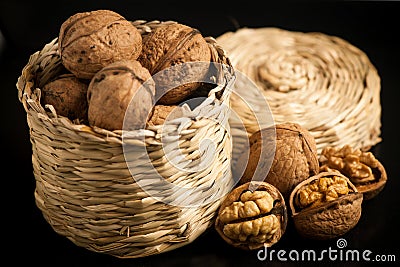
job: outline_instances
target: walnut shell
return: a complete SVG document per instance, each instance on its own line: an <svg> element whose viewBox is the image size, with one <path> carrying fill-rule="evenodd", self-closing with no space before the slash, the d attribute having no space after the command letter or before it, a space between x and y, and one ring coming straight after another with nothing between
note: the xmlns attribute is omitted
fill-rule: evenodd
<svg viewBox="0 0 400 267"><path fill-rule="evenodd" d="M156 125L160 125L164 124L166 120L173 120L173 119L181 117L183 113L182 109L180 106L172 105L164 105L158 104L153 107L152 115L151 116L148 121L148 125L152 125L152 126Z"/></svg>
<svg viewBox="0 0 400 267"><path fill-rule="evenodd" d="M44 85L41 90L41 101L42 105L49 104L53 106L56 111L58 115L67 117L72 120L80 119L83 123L87 121L87 115L88 105L86 96L88 88L88 83L85 81L79 79L72 74L62 74L57 77L53 80Z"/></svg>
<svg viewBox="0 0 400 267"><path fill-rule="evenodd" d="M215 228L219 235L229 244L235 247L246 250L254 250L265 246L270 247L275 244L280 240L286 229L287 223L287 210L284 198L276 187L265 182L252 182L241 185L233 189L225 198L219 208L217 217L215 223ZM257 188L253 191L249 190L250 185Z"/></svg>
<svg viewBox="0 0 400 267"><path fill-rule="evenodd" d="M252 134L249 139L249 146L248 153L243 153L238 160L238 169L243 168L244 172L240 179L239 183L243 184L253 179L259 181L263 180L277 187L287 200L292 190L298 183L319 172L318 156L314 137L307 130L296 123L286 122L262 129ZM275 154L272 154L274 146L275 143Z"/></svg>
<svg viewBox="0 0 400 267"><path fill-rule="evenodd" d="M297 231L301 236L312 239L323 240L334 238L343 235L355 227L361 216L363 194L358 192L356 188L347 177L337 172L321 172L301 182L295 187L290 196L289 203L294 224ZM303 205L307 204L309 206L300 207L300 203ZM346 185L347 189L343 186Z"/></svg>
<svg viewBox="0 0 400 267"><path fill-rule="evenodd" d="M387 181L387 176L386 171L382 163L377 159L375 157L372 152L364 152L359 149L354 149L349 145L345 145L341 147L325 147L322 151L319 159L320 165L320 170L329 171L337 170L350 179L351 182L356 186L358 191L363 194L363 199L366 200L373 198L382 191Z"/></svg>
<svg viewBox="0 0 400 267"><path fill-rule="evenodd" d="M123 61L114 62L103 68L92 78L88 88L88 119L90 125L110 130L124 129L129 130L144 128L148 117L153 107L155 90L154 83L148 70L135 60L121 60Z"/></svg>
<svg viewBox="0 0 400 267"><path fill-rule="evenodd" d="M134 60L138 58L142 48L142 37L138 29L118 13L108 10L97 10L89 12L76 13L63 22L60 28L58 43L61 60L65 68L80 78L91 79L98 70L113 62L125 59Z"/></svg>
<svg viewBox="0 0 400 267"><path fill-rule="evenodd" d="M211 52L208 44L200 32L196 29L186 25L178 23L166 24L155 29L143 38L142 52L138 59L144 67L148 68L152 75L158 74L154 79L156 82L156 98L158 103L166 105L175 104L180 102L201 86L209 67L209 63L211 60ZM199 64L188 64L180 65L189 62L196 62Z"/></svg>

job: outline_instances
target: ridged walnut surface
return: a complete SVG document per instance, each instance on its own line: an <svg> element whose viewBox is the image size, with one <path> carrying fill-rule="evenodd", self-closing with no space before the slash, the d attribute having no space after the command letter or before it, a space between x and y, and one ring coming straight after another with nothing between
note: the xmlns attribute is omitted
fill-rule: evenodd
<svg viewBox="0 0 400 267"><path fill-rule="evenodd" d="M250 145L248 155L244 153L240 156L235 170L243 168L242 165L248 163L240 180L241 184L253 180L260 181L262 180L271 184L278 188L284 197L288 199L292 189L300 182L319 172L318 158L315 141L313 137L307 130L296 123L286 122L270 127L261 129L250 136L249 143ZM244 159L248 156L248 162Z"/></svg>
<svg viewBox="0 0 400 267"><path fill-rule="evenodd" d="M154 77L157 89L156 100L159 104L177 104L182 101L188 96L200 87L209 67L208 63L211 59L211 53L206 41L200 32L196 29L180 23L174 24L167 24L154 30L155 31L143 37L143 43L142 52L138 59L144 67L146 67ZM198 65L189 64L193 62L204 62ZM185 67L181 68L173 66L178 66L186 63ZM185 80L194 82L184 83ZM174 86L176 81L177 87Z"/></svg>
<svg viewBox="0 0 400 267"><path fill-rule="evenodd" d="M89 125L111 130L131 130L145 128L147 118L151 111L154 103L155 91L155 85L148 70L135 60L122 60L111 63L97 72L91 81L88 88L88 115Z"/></svg>
<svg viewBox="0 0 400 267"><path fill-rule="evenodd" d="M142 38L140 32L134 25L119 14L109 10L96 10L94 11L77 13L71 16L61 25L59 35L59 49L62 62L66 68L80 78L91 79L97 71L109 64L123 59L134 60L138 58L142 48Z"/></svg>

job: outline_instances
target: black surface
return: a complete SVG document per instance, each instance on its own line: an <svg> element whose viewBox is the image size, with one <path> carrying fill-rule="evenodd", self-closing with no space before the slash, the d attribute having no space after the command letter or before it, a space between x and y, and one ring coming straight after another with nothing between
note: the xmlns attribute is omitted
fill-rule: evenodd
<svg viewBox="0 0 400 267"><path fill-rule="evenodd" d="M344 236L347 242L347 249L371 250L374 254L394 255L398 264L400 260L399 238L400 176L399 159L400 151L398 129L400 75L398 34L400 3L395 1L383 2L360 1L352 2L282 2L272 4L266 1L263 8L251 1L241 1L236 4L229 2L224 3L195 1L188 7L173 1L156 4L151 1L140 3L129 1L62 1L44 2L15 0L0 2L0 28L6 40L5 45L0 45L0 89L2 100L1 108L2 176L1 186L2 196L2 261L9 259L13 266L25 262L31 266L243 266L294 265L300 263L295 261L280 262L275 256L273 261L258 261L256 252L240 251L226 244L216 233L214 229L210 229L192 243L174 251L139 259L120 259L92 252L76 246L64 237L56 234L46 222L35 205L33 194L35 185L31 162L31 147L24 109L18 100L15 83L30 55L39 50L58 35L59 26L69 16L77 12L106 8L118 12L130 20L174 20L197 28L206 36L216 36L239 27L278 27L290 30L317 31L344 38L365 52L376 67L381 78L382 132L382 142L373 148L373 152L386 168L388 179L386 187L377 197L363 204L362 216L356 227ZM299 251L315 249L318 253L327 248L337 249L336 239L325 241L311 241L300 238L289 223L287 231L282 238L272 249L289 251L295 249ZM326 257L324 263L330 265L365 265L365 261L333 261Z"/></svg>

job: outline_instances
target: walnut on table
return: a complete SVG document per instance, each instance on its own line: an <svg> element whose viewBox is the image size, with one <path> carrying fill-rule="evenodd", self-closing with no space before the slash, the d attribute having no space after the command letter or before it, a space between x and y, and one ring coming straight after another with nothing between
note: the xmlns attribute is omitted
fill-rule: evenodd
<svg viewBox="0 0 400 267"><path fill-rule="evenodd" d="M252 180L260 181L262 180L271 184L277 187L285 198L287 199L295 186L302 181L319 172L318 158L315 140L313 136L307 130L297 123L289 122L285 122L270 127L264 128L252 134L249 139L249 148L239 157L236 169L239 171L244 170L239 182L243 184Z"/></svg>

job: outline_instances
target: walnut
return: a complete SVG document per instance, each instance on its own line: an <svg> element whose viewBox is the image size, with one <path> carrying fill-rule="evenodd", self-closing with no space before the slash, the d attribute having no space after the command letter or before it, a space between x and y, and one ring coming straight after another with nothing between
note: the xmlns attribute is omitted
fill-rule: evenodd
<svg viewBox="0 0 400 267"><path fill-rule="evenodd" d="M348 177L352 183L356 186L358 191L364 194L364 200L370 199L376 196L380 192L381 192L385 185L387 180L387 175L384 167L381 162L376 159L372 152L363 152L359 149L354 149L349 145L345 145L341 147L325 147L322 151L319 159L320 165L320 169L324 171L334 171L336 170Z"/></svg>
<svg viewBox="0 0 400 267"><path fill-rule="evenodd" d="M144 128L147 118L153 107L155 90L153 81L148 70L141 66L139 62L135 60L121 60L123 61L114 62L103 68L92 78L88 88L88 119L90 125L110 130L124 129L129 130Z"/></svg>
<svg viewBox="0 0 400 267"><path fill-rule="evenodd" d="M218 214L215 223L215 228L219 234L227 243L239 248L247 250L253 250L266 246L270 247L279 241L286 229L287 221L287 211L284 199L276 187L265 182L255 182L256 188L254 192L249 189L250 183L243 184L232 190L226 197L219 208Z"/></svg>
<svg viewBox="0 0 400 267"><path fill-rule="evenodd" d="M151 116L148 121L148 124L153 126L156 125L160 125L164 124L165 121L170 120L181 117L183 114L182 109L180 106L172 105L164 105L158 104L153 107L153 111Z"/></svg>
<svg viewBox="0 0 400 267"><path fill-rule="evenodd" d="M138 58L142 48L142 38L138 29L118 13L108 10L97 10L89 12L76 13L63 22L60 28L58 43L61 61L65 67L79 78L91 79L98 70L113 62L125 59L134 60Z"/></svg>
<svg viewBox="0 0 400 267"><path fill-rule="evenodd" d="M77 119L83 122L87 121L87 115L88 105L86 96L88 88L88 83L85 81L79 79L72 74L63 74L58 76L53 80L44 85L40 92L42 93L41 100L42 105L48 104L53 106L56 111L58 115L67 117L72 120L76 120Z"/></svg>
<svg viewBox="0 0 400 267"><path fill-rule="evenodd" d="M153 76L157 74L154 78L156 82L156 99L158 103L166 105L179 103L187 97L201 86L209 67L209 63L211 60L211 52L207 42L198 30L189 26L178 23L164 24L143 37L142 52L138 59L150 72Z"/></svg>
<svg viewBox="0 0 400 267"><path fill-rule="evenodd" d="M322 172L309 178L298 184L293 190L290 196L289 203L295 227L299 234L306 238L323 240L338 237L350 231L358 222L361 216L361 206L363 199L363 194L357 191L357 189L347 177L337 172Z"/></svg>
<svg viewBox="0 0 400 267"><path fill-rule="evenodd" d="M319 168L317 152L315 140L307 130L296 123L286 122L262 129L252 134L249 139L249 149L242 154L238 160L238 170L245 170L241 177L239 183L245 183L254 180L259 181L263 180L277 187L287 200L291 191L298 183L319 172ZM273 153L275 147L275 155Z"/></svg>

